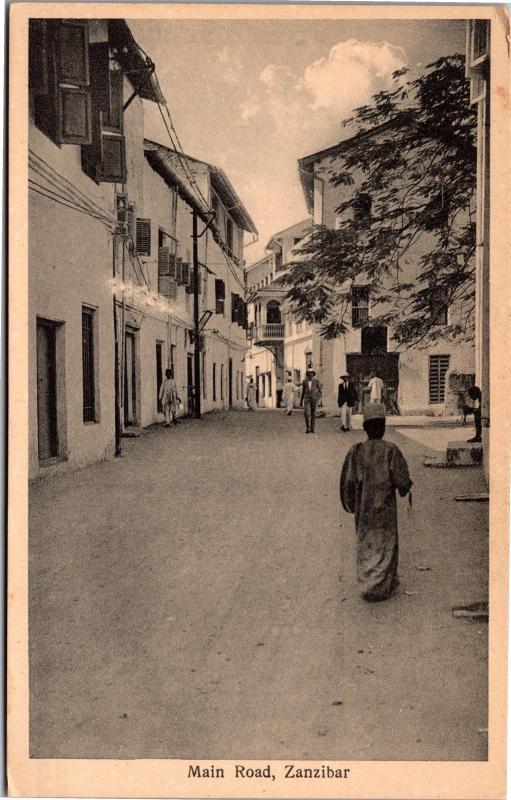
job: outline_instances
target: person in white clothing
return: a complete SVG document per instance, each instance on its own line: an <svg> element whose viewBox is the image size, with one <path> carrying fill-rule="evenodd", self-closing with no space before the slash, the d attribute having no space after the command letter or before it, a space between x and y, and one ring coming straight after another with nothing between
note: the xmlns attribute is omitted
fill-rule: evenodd
<svg viewBox="0 0 511 800"><path fill-rule="evenodd" d="M295 386L292 379L291 375L289 375L283 389L283 399L284 405L286 409L287 415L291 416L294 405Z"/></svg>
<svg viewBox="0 0 511 800"><path fill-rule="evenodd" d="M370 389L370 404L378 404L382 403L384 388L384 383L380 376L378 372L375 372L373 376L370 380L368 384L368 388Z"/></svg>

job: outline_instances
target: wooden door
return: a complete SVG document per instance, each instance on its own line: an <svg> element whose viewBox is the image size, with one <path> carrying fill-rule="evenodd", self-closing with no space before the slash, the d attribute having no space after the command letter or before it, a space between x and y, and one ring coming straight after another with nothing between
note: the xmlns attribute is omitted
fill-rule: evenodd
<svg viewBox="0 0 511 800"><path fill-rule="evenodd" d="M45 321L38 321L37 326L37 391L38 413L38 445L39 459L44 460L58 456L57 403L56 367L56 324Z"/></svg>
<svg viewBox="0 0 511 800"><path fill-rule="evenodd" d="M158 412L162 412L163 410L162 404L159 398L159 393L160 389L163 379L163 367L162 362L163 350L163 346L161 342L156 342L156 387L157 409Z"/></svg>
<svg viewBox="0 0 511 800"><path fill-rule="evenodd" d="M194 410L194 378L193 359L193 355L187 354L187 386L188 408L188 412L191 416Z"/></svg>
<svg viewBox="0 0 511 800"><path fill-rule="evenodd" d="M399 353L387 353L367 355L358 354L346 354L347 371L355 385L357 396L357 409L360 413L369 396L367 386L370 379L377 369L385 385L386 405L389 413L399 414L397 403L399 376Z"/></svg>
<svg viewBox="0 0 511 800"><path fill-rule="evenodd" d="M125 425L132 425L136 424L136 409L137 405L136 382L136 365L135 338L135 334L126 331L125 338L125 353L124 376L124 421Z"/></svg>
<svg viewBox="0 0 511 800"><path fill-rule="evenodd" d="M232 408L233 404L233 365L232 358L229 358L228 371L228 395L229 407Z"/></svg>

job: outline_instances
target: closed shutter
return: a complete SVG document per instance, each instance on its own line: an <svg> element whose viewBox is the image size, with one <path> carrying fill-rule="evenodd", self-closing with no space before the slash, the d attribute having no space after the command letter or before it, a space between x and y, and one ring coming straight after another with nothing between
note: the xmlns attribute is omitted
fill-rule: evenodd
<svg viewBox="0 0 511 800"><path fill-rule="evenodd" d="M169 276L175 280L176 278L176 255L174 254L169 254Z"/></svg>
<svg viewBox="0 0 511 800"><path fill-rule="evenodd" d="M160 247L158 251L158 272L159 276L169 275L169 247Z"/></svg>
<svg viewBox="0 0 511 800"><path fill-rule="evenodd" d="M225 296L225 285L223 280L219 279L215 279L215 287L216 309L216 313L222 315L224 314Z"/></svg>
<svg viewBox="0 0 511 800"><path fill-rule="evenodd" d="M182 265L182 284L186 286L190 283L190 264L187 262L183 262Z"/></svg>
<svg viewBox="0 0 511 800"><path fill-rule="evenodd" d="M445 376L449 368L450 357L447 355L435 355L429 357L429 403L440 403L444 402L445 396Z"/></svg>
<svg viewBox="0 0 511 800"><path fill-rule="evenodd" d="M183 282L182 277L182 258L176 256L175 263L175 277L177 285L182 285Z"/></svg>
<svg viewBox="0 0 511 800"><path fill-rule="evenodd" d="M137 218L136 227L136 249L139 255L151 256L151 220L147 219Z"/></svg>
<svg viewBox="0 0 511 800"><path fill-rule="evenodd" d="M83 382L83 422L95 422L95 376L94 371L94 333L93 326L94 314L93 310L82 308L82 360Z"/></svg>
<svg viewBox="0 0 511 800"><path fill-rule="evenodd" d="M177 300L177 286L176 282L166 275L159 275L158 280L158 290L159 294L169 299L173 300Z"/></svg>
<svg viewBox="0 0 511 800"><path fill-rule="evenodd" d="M48 51L47 24L46 20L40 19L29 19L29 89L32 94L46 94L48 91Z"/></svg>

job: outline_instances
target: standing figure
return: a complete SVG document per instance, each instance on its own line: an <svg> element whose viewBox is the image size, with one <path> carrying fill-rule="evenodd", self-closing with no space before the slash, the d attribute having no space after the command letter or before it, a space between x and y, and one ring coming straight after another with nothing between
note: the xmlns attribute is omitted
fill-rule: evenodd
<svg viewBox="0 0 511 800"><path fill-rule="evenodd" d="M170 428L171 420L176 426L177 422L176 415L179 402L176 385L171 368L166 370L165 374L166 376L160 387L159 398L163 405L165 417L165 426Z"/></svg>
<svg viewBox="0 0 511 800"><path fill-rule="evenodd" d="M322 387L320 381L315 377L316 373L311 367L306 372L306 377L303 382L301 394L300 405L304 407L304 413L306 424L306 433L315 433L315 427L316 409L322 395Z"/></svg>
<svg viewBox="0 0 511 800"><path fill-rule="evenodd" d="M246 402L248 411L254 411L256 406L256 389L254 383L253 377L250 377L247 385L246 392Z"/></svg>
<svg viewBox="0 0 511 800"><path fill-rule="evenodd" d="M338 405L341 410L341 431L345 432L351 430L351 418L352 410L356 403L356 392L355 387L348 374L340 376L341 382L338 388Z"/></svg>
<svg viewBox="0 0 511 800"><path fill-rule="evenodd" d="M384 383L381 378L379 370L375 370L370 380L369 379L368 387L370 391L370 396L369 400L370 404L378 404L383 402L384 396Z"/></svg>
<svg viewBox="0 0 511 800"><path fill-rule="evenodd" d="M287 414L289 416L291 415L294 406L294 402L295 386L291 375L288 375L287 381L283 389L283 399Z"/></svg>
<svg viewBox="0 0 511 800"><path fill-rule="evenodd" d="M355 445L349 450L342 468L340 483L340 494L343 507L349 514L354 512L357 538L357 578L362 597L368 601L377 601L386 599L398 585L397 571L398 559L398 535L396 489L403 498L410 490L412 485L406 460L397 446L383 440L385 429L385 407L381 404L368 404L364 410L364 428L368 437L366 441Z"/></svg>
<svg viewBox="0 0 511 800"><path fill-rule="evenodd" d="M481 405L481 399L482 397L480 388L474 385L469 388L467 393L472 405L463 405L463 411L464 417L473 413L474 417L475 431L475 436L467 441L469 443L482 442L482 436Z"/></svg>

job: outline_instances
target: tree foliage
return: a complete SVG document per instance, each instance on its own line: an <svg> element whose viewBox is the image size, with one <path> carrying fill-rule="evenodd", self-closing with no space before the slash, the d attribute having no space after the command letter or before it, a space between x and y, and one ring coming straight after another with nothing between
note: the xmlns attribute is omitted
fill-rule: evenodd
<svg viewBox="0 0 511 800"><path fill-rule="evenodd" d="M456 53L429 65L424 75L411 80L405 68L393 74L394 88L375 94L370 104L355 109L351 118L343 122L353 132L337 155L331 157L326 178L338 190L339 202L337 210L341 222L337 230L316 225L280 281L288 289L287 300L297 317L316 324L325 338L335 338L347 331L348 312L357 284L369 285L371 297L371 325L390 325L395 340L402 345L424 345L437 337L472 338L475 294L474 257L475 246L476 132L476 112L469 102L469 88L464 72L464 57ZM439 316L446 305L457 310L449 326L438 327Z"/></svg>

